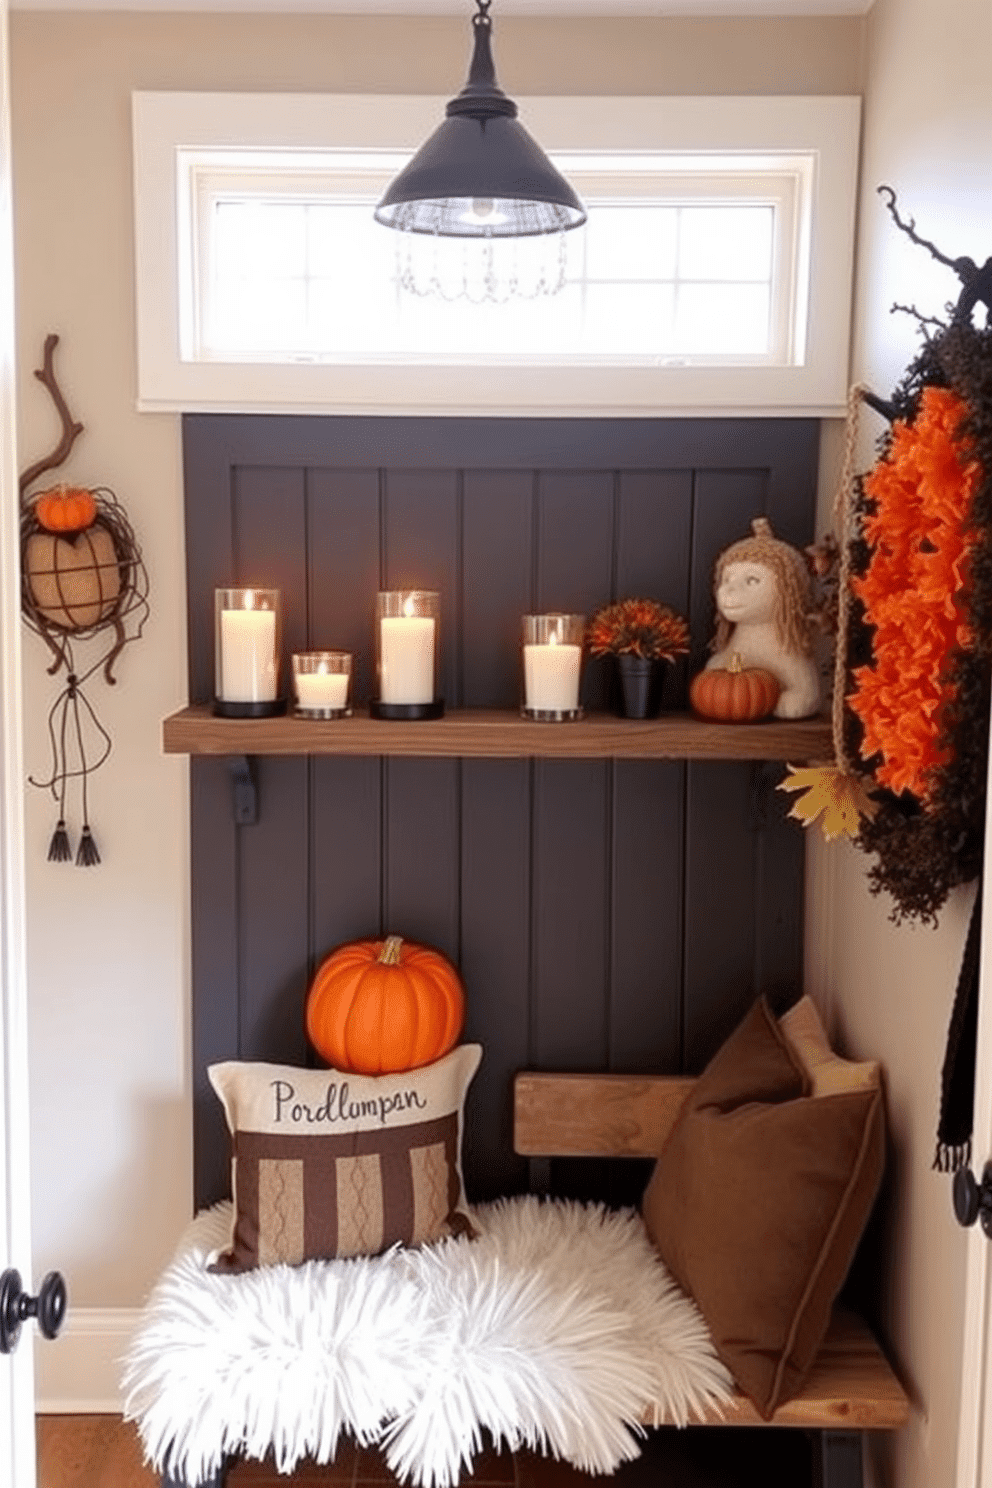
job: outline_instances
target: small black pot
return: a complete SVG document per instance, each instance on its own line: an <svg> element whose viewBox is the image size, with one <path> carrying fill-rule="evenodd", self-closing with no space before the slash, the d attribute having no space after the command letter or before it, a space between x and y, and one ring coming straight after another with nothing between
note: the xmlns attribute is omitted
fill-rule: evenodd
<svg viewBox="0 0 992 1488"><path fill-rule="evenodd" d="M662 659L645 658L632 654L621 654L616 657L619 680L619 709L621 716L637 719L655 718L660 711L666 662Z"/></svg>

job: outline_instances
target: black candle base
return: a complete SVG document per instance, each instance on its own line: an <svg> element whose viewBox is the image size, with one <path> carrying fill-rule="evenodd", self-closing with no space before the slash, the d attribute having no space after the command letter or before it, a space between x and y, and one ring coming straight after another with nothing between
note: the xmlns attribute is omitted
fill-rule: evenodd
<svg viewBox="0 0 992 1488"><path fill-rule="evenodd" d="M523 706L520 711L522 717L532 721L551 722L562 722L577 721L583 718L583 709L579 707L575 709L563 710L542 709Z"/></svg>
<svg viewBox="0 0 992 1488"><path fill-rule="evenodd" d="M261 702L237 702L214 698L212 711L215 716L242 719L255 719L285 715L287 708L287 698L282 698Z"/></svg>
<svg viewBox="0 0 992 1488"><path fill-rule="evenodd" d="M428 703L414 704L385 703L378 700L372 700L369 705L369 712L371 717L384 720L397 720L406 721L439 719L444 715L445 707L443 699L436 699Z"/></svg>

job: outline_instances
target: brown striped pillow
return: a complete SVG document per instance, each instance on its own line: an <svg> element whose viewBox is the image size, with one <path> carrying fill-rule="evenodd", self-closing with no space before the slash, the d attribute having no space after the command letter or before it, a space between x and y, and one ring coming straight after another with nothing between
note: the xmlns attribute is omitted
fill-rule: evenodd
<svg viewBox="0 0 992 1488"><path fill-rule="evenodd" d="M480 1045L462 1045L437 1062L411 1071L375 1077L257 1063L228 1062L211 1066L207 1074L222 1103L232 1135L234 1211L230 1248L216 1257L212 1269L239 1273L261 1265L376 1254L396 1243L414 1245L474 1231L466 1209L461 1172L461 1140L465 1095L481 1059Z"/></svg>

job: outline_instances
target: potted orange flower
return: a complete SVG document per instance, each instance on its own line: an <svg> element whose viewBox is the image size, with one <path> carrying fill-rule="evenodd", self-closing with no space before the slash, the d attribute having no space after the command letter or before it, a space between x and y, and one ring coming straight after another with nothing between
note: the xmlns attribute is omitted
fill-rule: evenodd
<svg viewBox="0 0 992 1488"><path fill-rule="evenodd" d="M659 712L665 664L689 650L689 630L686 621L669 606L651 599L633 598L617 601L598 610L587 626L586 645L592 656L614 655L617 660L623 716L642 718L655 716Z"/></svg>

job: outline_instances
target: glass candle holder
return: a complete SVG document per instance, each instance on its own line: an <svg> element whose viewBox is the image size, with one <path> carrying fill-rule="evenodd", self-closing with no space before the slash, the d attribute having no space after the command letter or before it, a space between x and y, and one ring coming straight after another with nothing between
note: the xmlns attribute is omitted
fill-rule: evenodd
<svg viewBox="0 0 992 1488"><path fill-rule="evenodd" d="M281 646L280 594L278 590L255 588L224 588L215 590L215 689L214 712L222 716L246 718L272 716L285 712L286 701L279 693L279 666Z"/></svg>
<svg viewBox="0 0 992 1488"><path fill-rule="evenodd" d="M542 721L569 721L581 718L583 711L579 704L582 652L586 616L579 614L546 614L542 615L525 615L522 619L523 716Z"/></svg>
<svg viewBox="0 0 992 1488"><path fill-rule="evenodd" d="M433 719L443 716L445 702L437 696L437 671L440 635L440 604L437 592L417 590L380 591L376 599L376 666L379 696L370 703L371 716L385 719Z"/></svg>
<svg viewBox="0 0 992 1488"><path fill-rule="evenodd" d="M337 651L316 651L304 653L294 653L292 658L295 707L294 711L298 716L314 719L331 719L350 716L349 694L352 666L352 653Z"/></svg>

